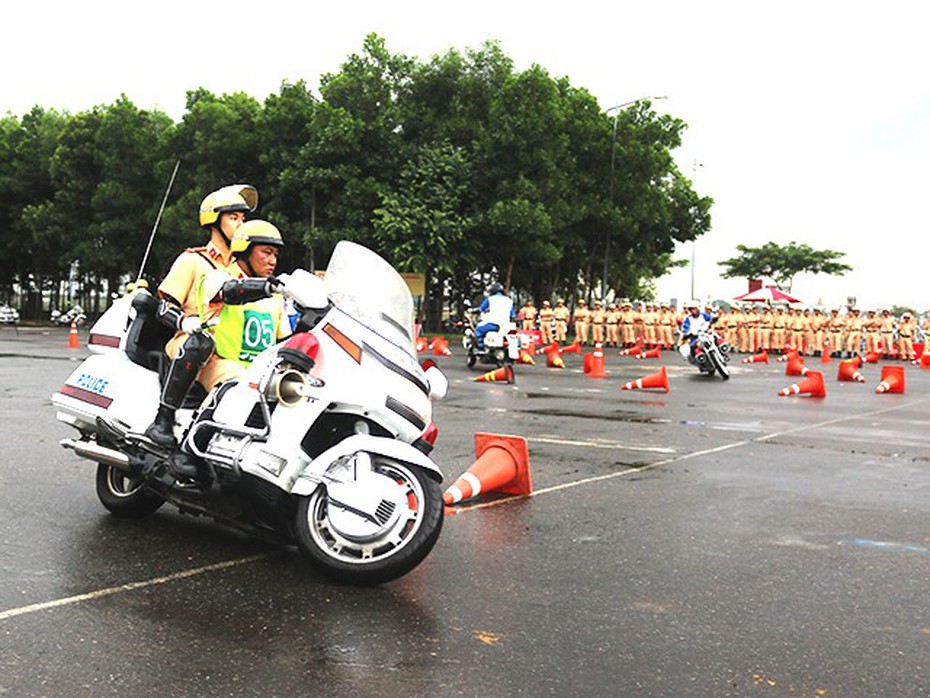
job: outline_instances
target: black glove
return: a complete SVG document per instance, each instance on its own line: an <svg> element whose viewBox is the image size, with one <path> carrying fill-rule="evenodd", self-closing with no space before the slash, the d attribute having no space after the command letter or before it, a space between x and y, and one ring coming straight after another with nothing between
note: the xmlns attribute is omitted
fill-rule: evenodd
<svg viewBox="0 0 930 698"><path fill-rule="evenodd" d="M225 303L232 305L240 305L270 297L273 293L271 279L259 278L244 278L224 282L220 292L220 299Z"/></svg>

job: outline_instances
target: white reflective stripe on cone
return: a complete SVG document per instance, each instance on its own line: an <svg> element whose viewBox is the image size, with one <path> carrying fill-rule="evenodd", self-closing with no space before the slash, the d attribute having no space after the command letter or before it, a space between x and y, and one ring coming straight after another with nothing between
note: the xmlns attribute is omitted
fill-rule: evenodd
<svg viewBox="0 0 930 698"><path fill-rule="evenodd" d="M463 493L456 485L452 485L444 492L452 497L452 503L457 503L463 499Z"/></svg>
<svg viewBox="0 0 930 698"><path fill-rule="evenodd" d="M460 479L468 483L471 487L472 491L470 496L476 496L481 492L482 486L480 481L472 472L466 472L461 475Z"/></svg>

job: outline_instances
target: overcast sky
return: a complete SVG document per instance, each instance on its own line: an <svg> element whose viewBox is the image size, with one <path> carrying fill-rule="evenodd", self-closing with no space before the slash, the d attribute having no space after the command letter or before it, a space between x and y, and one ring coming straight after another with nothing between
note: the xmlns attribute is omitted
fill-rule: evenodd
<svg viewBox="0 0 930 698"><path fill-rule="evenodd" d="M202 86L218 93L245 91L262 100L284 81L303 79L315 88L322 73L337 71L349 53L359 52L365 35L373 31L385 38L389 50L426 60L451 48L475 47L494 38L522 70L535 63L593 93L603 108L647 96L668 96L653 105L690 124L675 158L702 194L714 197L712 232L678 251L681 258L694 259L695 296L728 298L746 291L746 280L721 280L718 261L736 255L735 245L796 242L842 251L854 271L842 277L797 276L793 293L811 303L838 304L855 295L860 307L901 304L930 309L927 160L930 155L930 54L927 37L930 6L919 1L874 3L806 0L772 3L687 0L640 2L385 2L196 2L46 2L34 0L5 6L0 47L0 111L20 116L36 104L74 112L113 102L123 92L141 108L159 108L179 120L187 90ZM658 281L661 298L691 296L691 266Z"/></svg>

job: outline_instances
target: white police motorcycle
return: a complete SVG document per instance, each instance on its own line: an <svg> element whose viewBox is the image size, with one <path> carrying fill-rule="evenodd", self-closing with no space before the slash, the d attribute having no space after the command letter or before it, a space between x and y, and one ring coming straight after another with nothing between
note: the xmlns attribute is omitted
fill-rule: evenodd
<svg viewBox="0 0 930 698"><path fill-rule="evenodd" d="M302 313L294 335L257 356L241 379L223 383L189 408L178 410L176 432L182 449L211 472L208 486L173 475L169 453L143 435L160 401L159 366L164 362L164 343L171 332L144 310L139 290L116 301L91 330L91 354L52 397L58 419L76 429L78 435L62 440L60 445L97 464L96 488L101 504L118 517L146 517L168 500L183 513L208 516L249 533L292 541L316 569L338 581L355 584L377 584L397 578L421 563L437 541L443 523L442 473L429 457L436 435L430 400L443 397L448 382L436 367L423 370L415 358L413 301L404 281L390 265L368 249L347 241L337 244L324 281L303 270L280 277L284 293Z"/></svg>
<svg viewBox="0 0 930 698"><path fill-rule="evenodd" d="M730 376L729 365L729 346L719 335L709 328L698 331L695 336L693 346L686 342L680 345L679 349L683 357L690 363L697 366L702 374L713 376L716 371L723 380L728 380Z"/></svg>
<svg viewBox="0 0 930 698"><path fill-rule="evenodd" d="M476 363L486 364L501 367L512 364L519 359L521 342L516 326L513 322L502 323L498 329L486 332L483 338L483 342L479 342L477 334L477 319L480 314L479 308L470 308L470 303L466 299L466 319L467 323L463 338L463 347L466 353L466 364L468 368L474 367Z"/></svg>

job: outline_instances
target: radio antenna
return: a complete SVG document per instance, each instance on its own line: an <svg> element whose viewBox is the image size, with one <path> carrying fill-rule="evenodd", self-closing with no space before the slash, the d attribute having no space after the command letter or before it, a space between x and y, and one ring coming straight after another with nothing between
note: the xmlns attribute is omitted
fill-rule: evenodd
<svg viewBox="0 0 930 698"><path fill-rule="evenodd" d="M181 161L179 159L176 163L166 190L152 230L136 281L136 286L142 279L143 273L162 215L166 205L167 199L173 186Z"/></svg>

